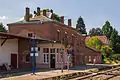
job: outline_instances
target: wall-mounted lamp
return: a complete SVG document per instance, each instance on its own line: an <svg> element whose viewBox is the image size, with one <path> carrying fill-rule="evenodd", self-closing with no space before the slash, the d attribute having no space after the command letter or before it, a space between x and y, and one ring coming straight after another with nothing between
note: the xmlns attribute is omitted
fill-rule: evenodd
<svg viewBox="0 0 120 80"><path fill-rule="evenodd" d="M64 33L67 34L67 32Z"/></svg>

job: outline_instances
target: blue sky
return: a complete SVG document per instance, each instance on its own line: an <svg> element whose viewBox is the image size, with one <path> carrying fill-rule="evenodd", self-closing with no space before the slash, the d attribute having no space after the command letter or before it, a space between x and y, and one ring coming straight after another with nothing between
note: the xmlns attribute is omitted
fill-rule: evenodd
<svg viewBox="0 0 120 80"><path fill-rule="evenodd" d="M33 12L38 6L43 9L47 8L55 10L54 11L54 12L62 16L63 14L67 20L68 19L71 18L73 23L72 24L75 28L76 21L79 16L82 16L86 25L87 31L92 28L98 27L102 27L106 20L108 20L110 21L112 26L115 27L119 32L120 30L120 0L18 0L2 0L0 3L0 22L3 22L5 24L18 21L21 17L22 18L25 13L25 7L29 7L31 8L31 12Z"/></svg>

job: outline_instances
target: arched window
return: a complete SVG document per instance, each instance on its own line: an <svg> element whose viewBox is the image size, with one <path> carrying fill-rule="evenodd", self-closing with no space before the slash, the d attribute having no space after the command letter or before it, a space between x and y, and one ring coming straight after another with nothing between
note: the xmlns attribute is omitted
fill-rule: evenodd
<svg viewBox="0 0 120 80"><path fill-rule="evenodd" d="M60 38L60 30L57 30L57 39L59 42Z"/></svg>

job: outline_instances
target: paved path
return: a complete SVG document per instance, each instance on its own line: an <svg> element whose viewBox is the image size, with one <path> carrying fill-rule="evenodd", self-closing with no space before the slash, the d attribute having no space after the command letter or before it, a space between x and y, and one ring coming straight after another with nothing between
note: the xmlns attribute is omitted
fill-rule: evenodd
<svg viewBox="0 0 120 80"><path fill-rule="evenodd" d="M84 72L84 70L68 70L70 71L64 70L63 74L62 72L61 74L61 70L51 70L53 71L41 72L37 72L36 75L28 74L23 75L19 76L16 76L5 78L0 79L1 80L37 80L40 79L38 80L45 78L57 76L68 74L74 73L77 72Z"/></svg>
<svg viewBox="0 0 120 80"><path fill-rule="evenodd" d="M29 72L22 72L22 76L21 74L16 76L12 76L7 78L8 77L0 79L1 80L34 80L46 78L56 76L60 76L61 75L73 73L78 72L84 72L88 69L93 68L99 68L107 66L114 66L112 65L100 64L92 65L94 64L90 64L86 65L83 65L77 66L73 68L70 68L72 69L68 71L66 70L65 69L63 73L61 73L61 70L49 70L43 69L37 72L36 71L36 75L31 75L31 73ZM17 72L16 74L18 74ZM10 76L9 74L8 76Z"/></svg>

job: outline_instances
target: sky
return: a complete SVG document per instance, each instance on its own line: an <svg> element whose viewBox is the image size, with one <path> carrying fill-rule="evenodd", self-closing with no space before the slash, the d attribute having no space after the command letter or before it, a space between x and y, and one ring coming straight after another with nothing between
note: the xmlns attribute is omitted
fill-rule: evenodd
<svg viewBox="0 0 120 80"><path fill-rule="evenodd" d="M53 9L54 12L61 16L65 16L65 21L66 23L68 18L72 19L72 26L75 27L76 23L77 20L79 16L83 16L82 17L86 26L87 31L88 31L92 28L102 27L102 26L107 20L110 21L111 25L115 28L120 32L120 0L1 0L0 5L0 22L2 22L6 27L7 28L6 24L18 21L24 16L25 12L25 7L29 7L32 14L39 6L42 9L47 9L45 8L52 9Z"/></svg>

